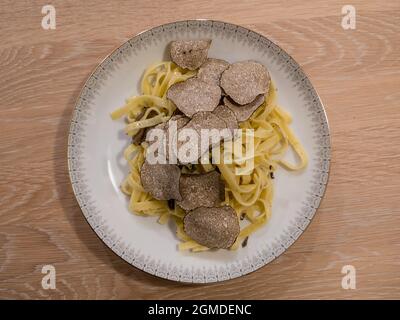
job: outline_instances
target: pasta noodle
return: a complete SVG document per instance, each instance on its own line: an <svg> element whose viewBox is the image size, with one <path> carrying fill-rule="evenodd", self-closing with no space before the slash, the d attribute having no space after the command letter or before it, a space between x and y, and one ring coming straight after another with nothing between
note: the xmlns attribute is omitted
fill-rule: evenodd
<svg viewBox="0 0 400 320"><path fill-rule="evenodd" d="M277 105L276 90L272 82L267 99L254 113L248 120L241 123L239 128L254 130L254 154L253 158L234 157L231 163L209 164L195 164L195 172L208 172L218 168L225 183L225 197L224 204L230 205L236 212L239 219L244 220L240 233L231 249L236 249L244 240L267 222L271 216L271 208L273 196L273 172L280 166L288 170L302 170L308 163L307 154L289 126L292 120L290 115ZM173 103L166 98L166 92L172 84L185 80L196 75L196 71L188 71L177 66L172 62L161 62L152 65L145 71L141 84L142 95L127 99L126 104L111 114L112 119L118 119L125 116L128 122L125 130L128 135L133 136L142 128L150 127L166 121L171 117L176 107ZM183 219L185 212L177 206L173 209L169 208L167 201L156 200L143 189L140 180L140 169L145 158L146 144L138 145L130 144L125 151L124 156L130 167L130 173L121 184L121 190L130 197L129 208L133 213L144 216L158 216L159 223L166 224L171 217L177 225L177 235L182 242L178 245L180 250L204 251L210 249L197 243L185 234L183 227ZM298 157L297 163L290 163L282 158L290 146ZM254 167L245 175L237 175L235 170L246 168L246 163L250 160L254 162ZM247 146L246 130L242 130L242 146L245 151ZM224 152L231 152L232 150L221 148L221 160ZM183 174L187 168L183 167Z"/></svg>

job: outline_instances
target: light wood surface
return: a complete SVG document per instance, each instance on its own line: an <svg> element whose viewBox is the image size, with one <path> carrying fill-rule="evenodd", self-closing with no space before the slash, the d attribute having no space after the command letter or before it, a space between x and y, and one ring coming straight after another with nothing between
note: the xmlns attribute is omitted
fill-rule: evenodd
<svg viewBox="0 0 400 320"><path fill-rule="evenodd" d="M3 1L0 5L0 270L0 299L18 298L129 299L207 299L224 298L228 299L383 298L400 298L400 113L399 109L400 91L400 1L350 1L356 9L356 30L344 30L341 26L341 9L348 1L268 1L262 0L186 1L51 1L57 12L57 30L43 30L41 25L43 1ZM112 50L138 32L159 24L190 18L209 18L236 23L260 32L279 44L296 59L310 77L325 104L330 123L333 149L329 186L321 207L308 229L291 248L274 262L254 273L231 281L204 286L184 285L156 278L133 268L111 252L97 237L86 222L72 193L67 170L67 132L75 100L84 82L94 67ZM57 273L56 290L43 290L41 268L47 264L55 265ZM341 270L344 265L353 265L356 269L356 290L344 290L341 286L342 277Z"/></svg>

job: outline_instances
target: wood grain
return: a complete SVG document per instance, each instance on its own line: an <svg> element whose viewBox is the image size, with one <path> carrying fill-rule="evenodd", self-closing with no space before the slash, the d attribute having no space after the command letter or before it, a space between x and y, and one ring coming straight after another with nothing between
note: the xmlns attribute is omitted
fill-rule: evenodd
<svg viewBox="0 0 400 320"><path fill-rule="evenodd" d="M0 186L0 299L161 299L216 298L239 299L245 298L274 299L400 298L400 158L400 114L399 109L400 89L400 2L393 1L350 1L357 11L357 30L344 30L341 26L341 11L344 1L264 1L260 0L188 1L58 1L51 1L57 12L57 30L41 29L41 1L1 1L0 9ZM68 127L75 100L84 82L94 67L113 49L136 33L155 25L190 18L209 18L237 23L260 32L277 42L299 62L310 77L326 106L332 134L333 154L329 186L321 208L304 235L283 255L261 270L232 281L204 286L184 285L156 278L135 269L113 254L97 237L85 221L72 192L68 177L66 148ZM43 290L41 286L41 267L52 263L57 269L57 290ZM357 272L357 287L354 291L341 289L342 267L348 264L355 265Z"/></svg>

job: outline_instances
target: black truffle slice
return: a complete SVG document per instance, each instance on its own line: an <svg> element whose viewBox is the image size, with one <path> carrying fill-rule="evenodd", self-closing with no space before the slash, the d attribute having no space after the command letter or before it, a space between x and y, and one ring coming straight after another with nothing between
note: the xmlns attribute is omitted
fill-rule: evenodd
<svg viewBox="0 0 400 320"><path fill-rule="evenodd" d="M230 132L220 131L227 128L226 122L224 120L213 113L209 112L197 112L192 118L187 125L182 128L182 130L189 129L193 129L195 134L193 138L197 138L197 143L191 147L193 151L197 144L198 151L197 156L188 162L193 162L199 159L204 153L208 151L210 146L217 145L225 136L229 137ZM218 132L213 133L212 131L208 132L208 140L204 143L203 139L206 137L202 135L201 130L210 130L213 129L217 129ZM183 144L187 144L189 142L177 140L177 151ZM179 162L184 163L188 163L181 156L178 151L178 158ZM213 134L218 136L214 138Z"/></svg>
<svg viewBox="0 0 400 320"><path fill-rule="evenodd" d="M220 84L220 79L223 72L228 68L229 64L227 61L219 59L209 58L201 65L201 66L198 72L197 77L201 80L205 82L212 83L218 85Z"/></svg>
<svg viewBox="0 0 400 320"><path fill-rule="evenodd" d="M189 40L187 41L181 40L171 42L170 50L171 60L179 66L190 70L194 70L200 67L207 58L208 50L211 44L211 40Z"/></svg>
<svg viewBox="0 0 400 320"><path fill-rule="evenodd" d="M177 129L179 129L185 126L190 120L191 119L183 115L174 115L169 119L168 123L170 126L171 121L176 121L177 123Z"/></svg>
<svg viewBox="0 0 400 320"><path fill-rule="evenodd" d="M224 97L223 101L225 106L231 110L235 115L236 118L238 122L244 121L251 117L252 114L264 103L265 99L265 95L261 94L257 96L255 100L248 104L244 105L239 105L233 102L233 101L226 97Z"/></svg>
<svg viewBox="0 0 400 320"><path fill-rule="evenodd" d="M227 128L232 130L233 131L234 129L238 129L238 122L236 118L235 114L231 109L224 105L220 105L213 111L213 115L214 114L220 118L225 122Z"/></svg>
<svg viewBox="0 0 400 320"><path fill-rule="evenodd" d="M244 61L231 64L222 74L220 83L225 93L236 103L240 105L250 104L258 95L268 93L270 81L270 76L266 67L259 63L254 61Z"/></svg>
<svg viewBox="0 0 400 320"><path fill-rule="evenodd" d="M146 160L142 165L140 173L142 185L145 191L149 193L156 199L161 200L165 200L174 199L181 200L181 195L179 191L179 183L181 172L178 166L170 164L149 164Z"/></svg>
<svg viewBox="0 0 400 320"><path fill-rule="evenodd" d="M216 129L221 130L227 127L225 122L222 118L211 112L197 112L187 124L184 128L191 128L195 130L200 134L202 129Z"/></svg>
<svg viewBox="0 0 400 320"><path fill-rule="evenodd" d="M239 221L235 212L230 206L223 206L225 207L214 208L200 207L188 213L184 219L184 230L187 235L200 244L209 248L219 248L228 249L233 245L240 231Z"/></svg>
<svg viewBox="0 0 400 320"><path fill-rule="evenodd" d="M187 116L191 118L196 113L202 111L213 111L218 106L221 96L221 88L217 85L208 83L196 78L191 78L186 81L174 84L167 90L167 98L171 100L175 104L177 108Z"/></svg>
<svg viewBox="0 0 400 320"><path fill-rule="evenodd" d="M179 187L182 198L177 203L183 210L189 211L202 206L211 207L215 207L220 205L223 193L224 193L224 186L219 173L215 171L204 174L196 174L182 175L180 178Z"/></svg>

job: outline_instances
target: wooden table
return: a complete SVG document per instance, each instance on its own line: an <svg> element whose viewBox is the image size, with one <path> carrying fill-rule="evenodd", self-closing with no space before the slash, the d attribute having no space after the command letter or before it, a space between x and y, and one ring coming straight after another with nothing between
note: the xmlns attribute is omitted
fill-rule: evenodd
<svg viewBox="0 0 400 320"><path fill-rule="evenodd" d="M89 299L161 299L214 298L243 299L400 298L400 113L399 108L400 90L400 1L350 1L356 10L356 30L343 30L341 8L348 1L266 1L262 0L186 1L55 1L50 2L56 8L56 30L41 29L43 1L3 1L0 5L0 233L0 298ZM278 43L297 60L311 79L325 104L331 127L333 154L329 186L321 207L305 234L282 256L257 272L231 281L204 286L184 285L156 278L133 268L111 252L97 237L85 221L72 192L67 171L67 133L75 100L84 82L94 67L113 49L137 33L152 26L190 18L209 18L236 23L260 32ZM55 290L42 290L42 265L53 264L57 272ZM343 265L353 265L356 269L356 289L344 290L341 285Z"/></svg>

